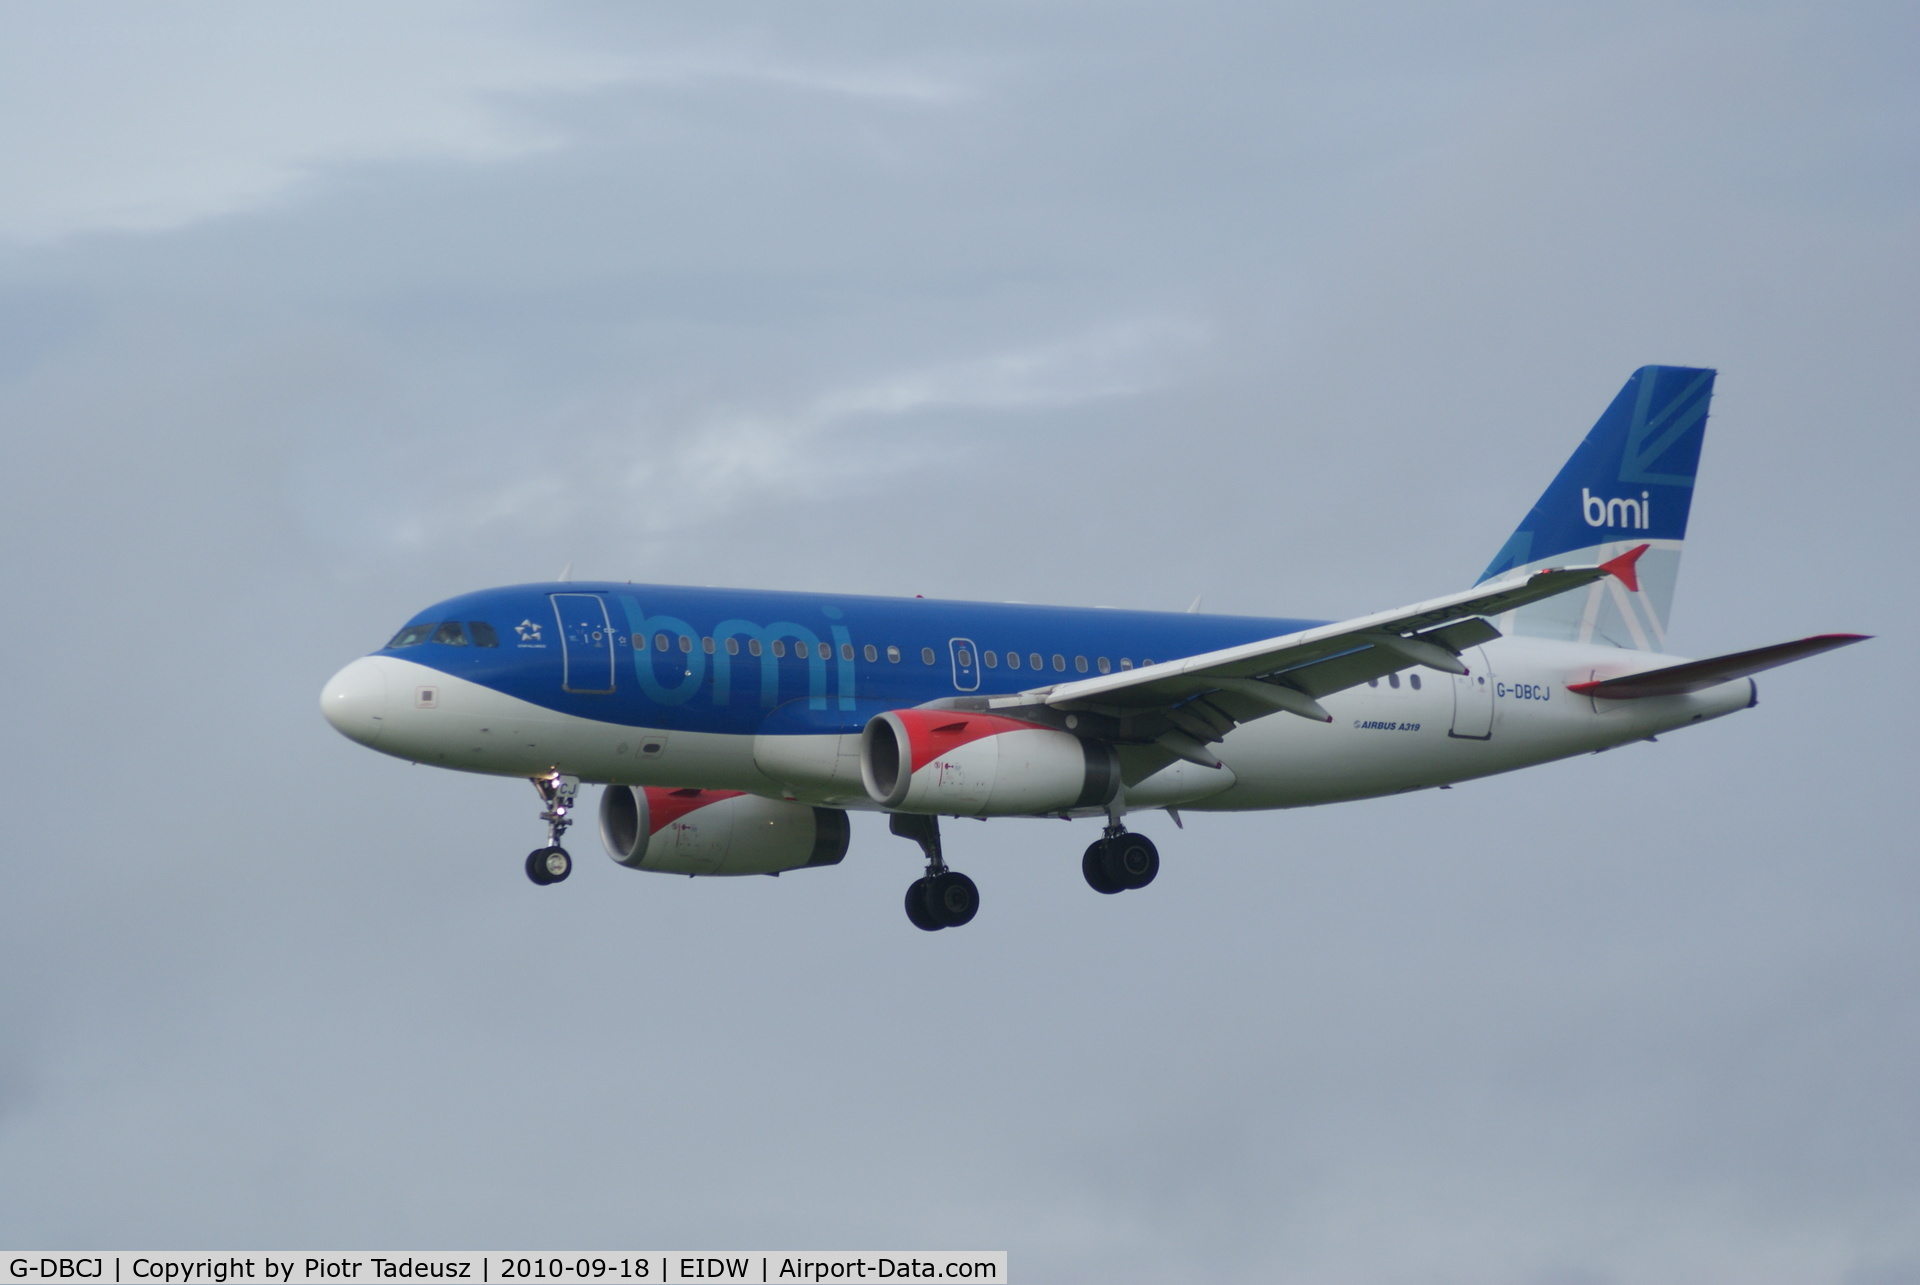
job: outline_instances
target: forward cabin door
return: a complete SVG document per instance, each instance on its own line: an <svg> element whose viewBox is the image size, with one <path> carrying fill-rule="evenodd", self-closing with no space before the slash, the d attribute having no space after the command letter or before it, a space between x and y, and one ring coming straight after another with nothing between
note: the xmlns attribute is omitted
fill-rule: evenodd
<svg viewBox="0 0 1920 1285"><path fill-rule="evenodd" d="M1483 648L1475 647L1462 652L1461 657L1469 669L1469 674L1453 677L1454 712L1450 736L1466 739L1490 740L1495 696L1493 681Z"/></svg>
<svg viewBox="0 0 1920 1285"><path fill-rule="evenodd" d="M613 635L603 599L598 594L578 593L550 594L558 623L563 647L563 690L580 693L608 693L614 690L615 649Z"/></svg>
<svg viewBox="0 0 1920 1285"><path fill-rule="evenodd" d="M980 661L978 651L971 639L953 638L950 642L950 655L952 663L953 683L957 691L968 692L976 691L980 684Z"/></svg>

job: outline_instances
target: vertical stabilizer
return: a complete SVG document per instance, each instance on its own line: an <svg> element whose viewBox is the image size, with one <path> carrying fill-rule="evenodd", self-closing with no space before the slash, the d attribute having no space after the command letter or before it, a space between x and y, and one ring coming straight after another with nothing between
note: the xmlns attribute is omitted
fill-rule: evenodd
<svg viewBox="0 0 1920 1285"><path fill-rule="evenodd" d="M1504 633L1603 643L1649 651L1663 651L1715 372L1709 369L1646 365L1634 373L1484 573L1482 580L1553 565L1605 562L1640 544L1650 546L1637 565L1640 589L1632 593L1616 578L1598 582L1585 593L1572 593L1522 608L1495 621Z"/></svg>

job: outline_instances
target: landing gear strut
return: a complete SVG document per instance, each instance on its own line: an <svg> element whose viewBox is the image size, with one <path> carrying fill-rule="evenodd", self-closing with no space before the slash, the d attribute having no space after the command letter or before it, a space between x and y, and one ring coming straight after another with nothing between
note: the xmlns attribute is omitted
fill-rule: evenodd
<svg viewBox="0 0 1920 1285"><path fill-rule="evenodd" d="M572 823L571 814L580 782L579 778L555 773L531 779L545 806L539 817L549 825L548 845L530 852L525 865L526 874L534 884L544 886L565 880L573 869L570 855L560 844L564 833Z"/></svg>
<svg viewBox="0 0 1920 1285"><path fill-rule="evenodd" d="M906 915L914 926L928 932L969 923L979 908L979 894L973 881L963 874L949 869L943 861L937 817L894 813L889 820L892 834L916 840L927 857L926 874L909 886L905 899Z"/></svg>
<svg viewBox="0 0 1920 1285"><path fill-rule="evenodd" d="M1152 882L1159 870L1159 857L1155 845L1145 836L1129 832L1115 819L1110 822L1102 838L1090 845L1083 856L1082 871L1087 883L1097 892L1111 895L1122 891L1143 888Z"/></svg>

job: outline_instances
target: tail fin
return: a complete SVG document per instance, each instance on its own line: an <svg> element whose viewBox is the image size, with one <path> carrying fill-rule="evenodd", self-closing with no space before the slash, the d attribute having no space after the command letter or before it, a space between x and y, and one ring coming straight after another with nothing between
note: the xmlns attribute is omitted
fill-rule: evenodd
<svg viewBox="0 0 1920 1285"><path fill-rule="evenodd" d="M1638 544L1651 545L1638 565L1640 589L1634 594L1615 578L1598 582L1585 593L1571 593L1524 607L1495 622L1505 633L1612 644L1645 651L1663 651L1715 370L1647 365L1634 373L1484 573L1481 580L1553 565L1603 562Z"/></svg>

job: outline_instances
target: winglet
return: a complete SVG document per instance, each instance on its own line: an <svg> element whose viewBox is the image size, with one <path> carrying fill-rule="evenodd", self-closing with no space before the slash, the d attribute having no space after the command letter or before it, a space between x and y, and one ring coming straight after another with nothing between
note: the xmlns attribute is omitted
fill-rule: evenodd
<svg viewBox="0 0 1920 1285"><path fill-rule="evenodd" d="M1637 561L1648 549L1651 545L1643 543L1611 560L1600 564L1600 569L1618 578L1630 592L1638 592L1639 586L1635 565Z"/></svg>

